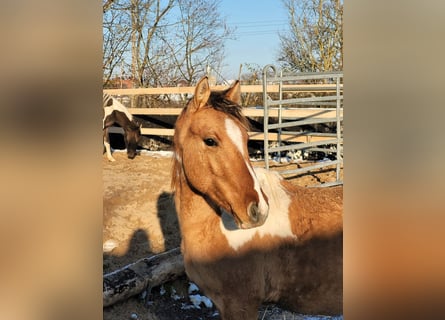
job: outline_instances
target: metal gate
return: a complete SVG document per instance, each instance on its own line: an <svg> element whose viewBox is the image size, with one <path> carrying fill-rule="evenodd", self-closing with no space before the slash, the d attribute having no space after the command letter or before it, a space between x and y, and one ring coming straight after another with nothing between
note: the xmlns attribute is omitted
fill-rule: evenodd
<svg viewBox="0 0 445 320"><path fill-rule="evenodd" d="M280 153L286 151L294 151L299 150L309 152L323 152L335 155L335 159L319 162L307 167L289 170L279 172L284 175L291 174L298 175L312 170L334 165L336 166L336 181L320 184L325 187L342 184L340 176L340 170L343 163L343 137L342 133L343 109L343 72L337 72L297 73L299 74L284 75L282 70L278 73L274 65L266 65L263 69L263 75L262 79L263 87L264 129L264 156L266 169L270 169L269 158L270 153ZM321 123L335 123L335 132L325 133L310 131L292 131L292 128ZM309 87L316 87L309 97L292 97L285 99L284 95L291 95L303 90L305 85ZM303 108L308 111L308 116L295 118L289 111L296 108ZM269 85L278 85L277 99L273 100L273 94L267 91ZM277 140L276 146L270 146L269 134L273 132L276 134ZM270 123L270 113L272 109L277 116L274 123Z"/></svg>

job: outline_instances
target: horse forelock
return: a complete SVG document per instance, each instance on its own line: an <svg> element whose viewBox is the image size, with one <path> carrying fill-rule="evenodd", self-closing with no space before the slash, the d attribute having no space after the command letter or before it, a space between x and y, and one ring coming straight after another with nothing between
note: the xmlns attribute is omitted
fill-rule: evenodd
<svg viewBox="0 0 445 320"><path fill-rule="evenodd" d="M224 92L212 92L209 98L208 107L212 108L216 110L232 116L238 120L243 126L247 130L249 130L249 123L247 119L242 112L242 107L234 102L226 98Z"/></svg>

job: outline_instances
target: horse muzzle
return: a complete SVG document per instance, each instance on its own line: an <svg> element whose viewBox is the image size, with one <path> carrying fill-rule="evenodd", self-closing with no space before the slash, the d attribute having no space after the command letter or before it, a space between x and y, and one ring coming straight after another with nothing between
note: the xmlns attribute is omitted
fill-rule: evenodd
<svg viewBox="0 0 445 320"><path fill-rule="evenodd" d="M127 151L127 157L130 159L134 159L136 157L137 153L136 151L132 152L133 151L129 151L128 153Z"/></svg>
<svg viewBox="0 0 445 320"><path fill-rule="evenodd" d="M247 229L257 227L263 225L267 218L268 214L268 207L266 208L261 208L257 203L253 202L251 202L248 207L247 210L247 215L249 219L250 220L240 223L240 228L245 229Z"/></svg>

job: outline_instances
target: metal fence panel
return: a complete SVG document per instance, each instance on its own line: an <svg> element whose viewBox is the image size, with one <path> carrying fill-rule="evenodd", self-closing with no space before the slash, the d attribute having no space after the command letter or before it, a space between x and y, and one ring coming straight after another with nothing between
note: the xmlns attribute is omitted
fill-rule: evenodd
<svg viewBox="0 0 445 320"><path fill-rule="evenodd" d="M336 181L322 184L323 187L341 184L344 182L340 179L340 170L343 163L343 139L342 132L343 110L343 72L300 73L291 75L284 75L281 70L278 74L276 66L270 65L266 65L263 69L263 75L262 79L263 85L264 131L264 156L266 169L270 170L269 157L271 153L294 150L325 151L329 150L331 153L335 153L335 160L323 161L307 167L290 170L281 171L280 174L297 174L334 165L336 166ZM289 88L289 83L296 84L308 81L335 84L335 90L332 95L316 96L315 91L311 97L283 98L283 88L285 84ZM336 108L324 109L320 109L321 113L326 112L326 110L335 110L335 118L327 118L321 119L314 116L310 117L294 119L283 119L281 115L283 109L283 105L290 109L293 104L296 108L305 105L332 106ZM282 129L286 128L310 124L328 123L328 122L336 124L335 134L292 131L285 131ZM296 136L307 134L309 136L325 135L330 139L305 143L290 143L284 144L281 138L282 134L292 134ZM271 130L276 130L278 137L278 146L274 147L270 147L268 136ZM279 86L278 99L272 99L270 94L267 90L269 84L274 84ZM269 116L270 107L278 108L278 123L269 124L270 117ZM323 148L325 145L334 147L334 149Z"/></svg>

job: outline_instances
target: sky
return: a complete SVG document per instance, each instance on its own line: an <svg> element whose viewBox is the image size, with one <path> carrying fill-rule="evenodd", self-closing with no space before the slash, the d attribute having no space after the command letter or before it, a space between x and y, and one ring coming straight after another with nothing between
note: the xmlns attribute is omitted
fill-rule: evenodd
<svg viewBox="0 0 445 320"><path fill-rule="evenodd" d="M246 63L259 65L261 68L268 64L276 64L277 57L279 46L279 40L278 31L284 32L287 27L287 13L284 6L280 0L221 0L220 7L222 16L226 17L227 24L232 27L236 27L235 36L237 40L228 40L226 43L226 56L224 62L225 66L221 74L227 79L234 79L238 78L240 64L244 64L242 72L246 72Z"/></svg>

